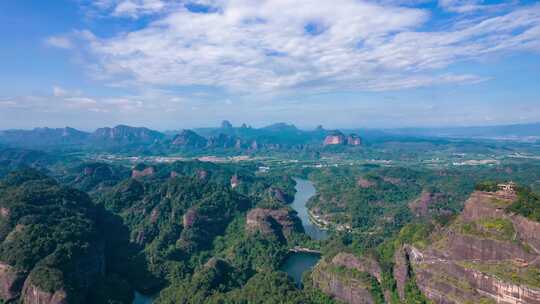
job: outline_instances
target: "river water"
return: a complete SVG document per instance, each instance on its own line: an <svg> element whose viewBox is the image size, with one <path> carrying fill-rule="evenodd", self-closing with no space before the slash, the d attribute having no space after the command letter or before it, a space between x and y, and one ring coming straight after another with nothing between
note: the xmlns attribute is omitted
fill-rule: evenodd
<svg viewBox="0 0 540 304"><path fill-rule="evenodd" d="M311 181L297 178L295 178L296 185L295 187L296 191L295 198L291 206L298 214L298 216L301 220L305 231L308 236L315 240L325 240L328 236L328 232L320 228L311 222L306 204L309 199L316 194L315 187Z"/></svg>
<svg viewBox="0 0 540 304"><path fill-rule="evenodd" d="M143 295L138 292L135 292L135 297L133 303L134 304L152 304L153 302L153 296L149 296Z"/></svg>
<svg viewBox="0 0 540 304"><path fill-rule="evenodd" d="M291 206L298 214L307 235L316 240L325 240L328 236L328 232L320 228L311 222L306 204L309 199L317 193L312 182L302 179L295 179L296 183L296 192L294 201ZM297 252L299 253L291 253L287 258L281 267L281 270L285 271L295 282L298 287L301 287L302 283L302 276L304 272L311 270L320 258L320 255L311 253Z"/></svg>

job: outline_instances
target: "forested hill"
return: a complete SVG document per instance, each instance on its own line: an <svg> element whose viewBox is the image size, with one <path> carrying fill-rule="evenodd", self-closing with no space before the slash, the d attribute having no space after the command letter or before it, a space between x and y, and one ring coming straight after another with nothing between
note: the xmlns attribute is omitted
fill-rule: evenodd
<svg viewBox="0 0 540 304"><path fill-rule="evenodd" d="M127 302L132 296L124 281L118 278L111 270L106 268L108 240L104 232L106 228L104 222L106 217L101 208L96 207L85 193L60 185L53 180L36 171L28 169L10 174L0 182L0 259L2 267L0 298L5 301L20 299L22 303L77 303L93 301L104 303L106 298ZM108 294L105 287L117 290L113 294Z"/></svg>
<svg viewBox="0 0 540 304"><path fill-rule="evenodd" d="M0 261L2 265L0 299L6 301L19 300L24 303L131 303L135 290L151 294L163 290L157 303L195 303L248 301L265 297L272 302L305 302L307 298L329 299L315 290L307 294L297 290L294 284L279 268L289 249L308 240L301 232L295 213L286 205L294 196L294 181L285 175L255 176L253 168L228 165L219 165L194 161L163 165L141 164L131 168L101 163L78 163L50 171L62 184L34 169L19 167L18 171L7 173L0 183ZM257 224L248 228L246 220L251 209L255 211Z"/></svg>

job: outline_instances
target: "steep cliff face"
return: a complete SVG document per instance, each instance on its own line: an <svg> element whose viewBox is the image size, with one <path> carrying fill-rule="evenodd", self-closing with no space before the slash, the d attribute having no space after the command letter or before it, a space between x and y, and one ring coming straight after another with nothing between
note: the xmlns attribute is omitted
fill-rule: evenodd
<svg viewBox="0 0 540 304"><path fill-rule="evenodd" d="M379 283L381 282L382 278L382 271L379 265L374 259L365 257L358 257L352 254L348 253L339 253L331 260L334 265L342 266L351 269L355 269L361 272L365 272L376 278Z"/></svg>
<svg viewBox="0 0 540 304"><path fill-rule="evenodd" d="M154 175L155 171L156 170L152 167L147 167L143 169L134 168L132 171L131 177L134 178L138 178L143 177L150 176Z"/></svg>
<svg viewBox="0 0 540 304"><path fill-rule="evenodd" d="M384 297L378 285L381 278L381 272L380 268L375 261L365 258L359 258L353 255L346 253L340 253L330 260L325 259L321 259L312 272L312 279L314 286L320 289L325 293L341 301L351 304L364 304L381 303Z"/></svg>
<svg viewBox="0 0 540 304"><path fill-rule="evenodd" d="M349 134L347 138L347 144L350 146L361 146L362 144L362 140L358 135L354 134Z"/></svg>
<svg viewBox="0 0 540 304"><path fill-rule="evenodd" d="M440 200L444 199L444 195L441 193L435 193L428 191L424 190L418 198L410 203L409 204L409 208L414 215L419 216L427 216L430 212L430 207L437 204Z"/></svg>
<svg viewBox="0 0 540 304"><path fill-rule="evenodd" d="M51 292L44 291L44 290L28 281L24 288L23 295L21 302L25 304L65 304L69 303L67 293L63 289Z"/></svg>
<svg viewBox="0 0 540 304"><path fill-rule="evenodd" d="M434 243L426 248L404 247L409 258L418 286L427 297L437 303L462 303L486 301L515 304L540 303L540 254L538 250L540 230L540 224L518 215L507 212L506 209L517 197L512 191L484 192L478 191L473 193L467 201L463 213L439 236L434 236ZM395 269L395 273L403 274L402 270ZM401 281L395 274L399 286Z"/></svg>
<svg viewBox="0 0 540 304"><path fill-rule="evenodd" d="M17 298L20 294L21 289L25 279L26 275L24 272L18 271L13 267L5 263L0 263L0 298L4 299L5 301L9 301Z"/></svg>
<svg viewBox="0 0 540 304"><path fill-rule="evenodd" d="M247 213L246 224L246 230L250 233L260 232L264 235L273 234L279 238L287 238L294 232L302 232L303 228L300 221L297 216L287 209L270 209L256 208Z"/></svg>
<svg viewBox="0 0 540 304"><path fill-rule="evenodd" d="M405 297L405 285L409 277L409 265L408 254L404 247L397 249L394 255L394 262L393 275L396 282L396 285L399 297L402 301Z"/></svg>
<svg viewBox="0 0 540 304"><path fill-rule="evenodd" d="M346 143L346 138L344 134L338 131L335 131L325 137L323 144L326 146L331 145L342 145Z"/></svg>

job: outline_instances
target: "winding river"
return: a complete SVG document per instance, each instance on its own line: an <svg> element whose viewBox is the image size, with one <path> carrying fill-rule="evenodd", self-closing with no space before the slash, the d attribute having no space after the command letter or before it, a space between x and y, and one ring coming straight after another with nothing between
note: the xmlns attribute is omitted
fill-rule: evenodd
<svg viewBox="0 0 540 304"><path fill-rule="evenodd" d="M316 192L312 182L302 179L296 178L296 192L294 201L291 206L297 213L302 222L306 234L315 240L325 240L328 236L328 232L320 228L311 222L306 203ZM295 282L298 287L301 287L302 283L302 276L304 272L308 271L317 263L320 258L319 254L300 252L296 252L289 255L281 267L281 270L285 271Z"/></svg>
<svg viewBox="0 0 540 304"><path fill-rule="evenodd" d="M297 213L302 222L305 231L308 236L315 240L325 240L328 236L328 232L320 228L311 222L309 214L306 204L310 198L316 194L315 188L312 182L308 180L303 179L295 178L296 185L295 187L296 191L295 198L291 206Z"/></svg>

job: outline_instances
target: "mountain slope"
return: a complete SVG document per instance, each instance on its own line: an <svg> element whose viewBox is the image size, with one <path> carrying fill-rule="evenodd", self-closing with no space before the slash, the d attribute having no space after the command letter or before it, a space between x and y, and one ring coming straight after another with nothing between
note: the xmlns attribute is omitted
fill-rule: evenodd
<svg viewBox="0 0 540 304"><path fill-rule="evenodd" d="M412 246L405 246L405 258L409 261L418 286L427 297L436 303L467 303L471 301L489 303L495 301L499 303L540 303L540 223L510 211L522 204L524 199L530 200L532 195L537 207L540 202L537 197L526 190L520 189L515 190L509 186L503 190L474 192L467 201L463 212L452 224L441 233L437 233L432 236L433 243L425 248Z"/></svg>

